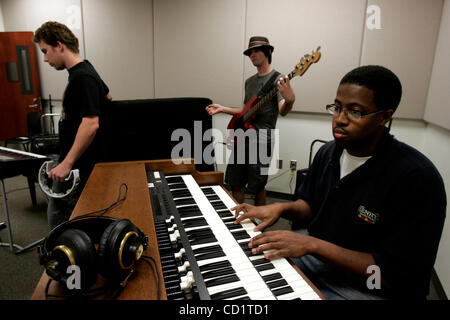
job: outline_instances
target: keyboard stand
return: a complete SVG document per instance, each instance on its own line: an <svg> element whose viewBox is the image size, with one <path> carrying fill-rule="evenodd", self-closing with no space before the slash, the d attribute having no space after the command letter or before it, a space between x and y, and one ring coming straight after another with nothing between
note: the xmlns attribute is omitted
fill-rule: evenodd
<svg viewBox="0 0 450 320"><path fill-rule="evenodd" d="M0 243L0 246L9 247L12 253L19 254L24 252L34 247L43 241L46 238L43 238L32 243L24 247L14 243L13 241L13 237L11 225L10 220L6 194L5 187L3 179L0 179L0 184L1 194L3 198L3 207L6 220L6 227L8 230L8 238L9 242L7 243Z"/></svg>

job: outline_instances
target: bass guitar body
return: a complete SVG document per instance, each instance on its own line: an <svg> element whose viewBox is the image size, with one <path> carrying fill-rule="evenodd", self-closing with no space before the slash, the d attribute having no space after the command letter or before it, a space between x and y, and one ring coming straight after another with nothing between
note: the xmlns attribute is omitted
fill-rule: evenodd
<svg viewBox="0 0 450 320"><path fill-rule="evenodd" d="M251 121L254 117L254 115L245 120L245 115L248 115L248 112L259 100L257 96L253 96L240 113L233 115L227 127L228 131L228 136L226 145L231 151L234 146L241 138L248 129L254 129L254 127L251 123Z"/></svg>

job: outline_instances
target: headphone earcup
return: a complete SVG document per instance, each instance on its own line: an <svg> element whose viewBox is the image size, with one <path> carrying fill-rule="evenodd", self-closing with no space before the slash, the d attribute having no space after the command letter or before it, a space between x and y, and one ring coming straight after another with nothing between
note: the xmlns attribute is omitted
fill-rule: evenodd
<svg viewBox="0 0 450 320"><path fill-rule="evenodd" d="M85 291L95 283L97 279L97 256L95 248L89 236L84 231L77 229L67 229L58 236L53 247L52 255L62 251L67 258L72 259L74 264L80 268L80 276L81 290ZM65 273L66 270L59 271ZM66 277L69 274L65 274Z"/></svg>
<svg viewBox="0 0 450 320"><path fill-rule="evenodd" d="M117 279L121 280L124 276L128 274L130 269L134 263L135 259L135 255L132 253L130 257L130 243L138 243L137 229L128 219L121 219L113 222L106 228L101 237L98 250L100 271L103 276L109 279Z"/></svg>

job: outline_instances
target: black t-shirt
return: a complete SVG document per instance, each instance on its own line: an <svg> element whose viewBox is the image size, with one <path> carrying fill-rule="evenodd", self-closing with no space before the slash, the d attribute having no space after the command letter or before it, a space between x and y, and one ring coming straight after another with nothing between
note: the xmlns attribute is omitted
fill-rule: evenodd
<svg viewBox="0 0 450 320"><path fill-rule="evenodd" d="M343 150L332 141L323 146L317 153L304 181L297 192L298 197L308 202L312 209L313 217L308 229L311 235L351 250L372 253L382 275L392 287L389 293L395 296L410 296L422 298L428 293L431 271L435 261L446 213L446 196L443 181L435 166L424 155L385 132L373 156L362 165L349 174L340 179L339 160Z"/></svg>
<svg viewBox="0 0 450 320"><path fill-rule="evenodd" d="M63 103L64 114L60 121L59 127L60 145L61 150L60 155L60 162L64 159L72 146L83 117L90 116L101 116L101 108L107 101L106 96L109 91L108 87L102 80L90 62L85 60L68 69L69 74L68 83L64 92ZM101 126L96 134L95 138L87 149L75 163L73 169L79 168L81 176L87 178L96 162L99 161L101 156L99 143Z"/></svg>

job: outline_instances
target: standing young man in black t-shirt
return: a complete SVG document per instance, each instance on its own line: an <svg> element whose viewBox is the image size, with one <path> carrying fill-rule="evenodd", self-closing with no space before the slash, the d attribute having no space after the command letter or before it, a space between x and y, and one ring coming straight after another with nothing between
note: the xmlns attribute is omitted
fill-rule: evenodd
<svg viewBox="0 0 450 320"><path fill-rule="evenodd" d="M240 203L244 202L245 196L245 191L255 195L255 205L264 205L266 200L265 186L268 179L267 170L273 149L272 132L276 125L278 114L285 116L291 111L295 100L295 94L290 85L289 77L283 77L275 70L271 66L272 53L274 48L266 37L255 36L250 38L248 48L244 51L244 55L248 56L257 70L256 74L247 79L245 83L245 95L244 104L246 104L268 84L268 89L278 86L278 94L264 105L255 114L251 122L256 131L256 138L251 136L245 149L245 156L239 155L239 147L233 151L230 162L227 167L225 180L231 187L234 198ZM207 112L212 115L222 112L233 115L243 112L244 107L225 107L219 104L213 103L206 107ZM269 158L263 163L260 157L261 153ZM261 152L258 148L265 148ZM241 164L239 158L244 160Z"/></svg>
<svg viewBox="0 0 450 320"><path fill-rule="evenodd" d="M62 101L63 113L59 124L60 152L59 164L49 172L49 178L54 180L54 188L58 188L58 183L62 183L73 169L80 169L80 183L76 192L62 199L49 198L48 215L49 224L51 228L68 219L85 184L96 162L100 160L99 133L99 118L101 114L101 107L106 99L112 99L108 88L91 64L80 56L78 40L68 27L60 23L51 21L45 23L35 31L33 41L38 44L44 56L44 60L57 70L67 69L69 74L68 83L65 89Z"/></svg>

